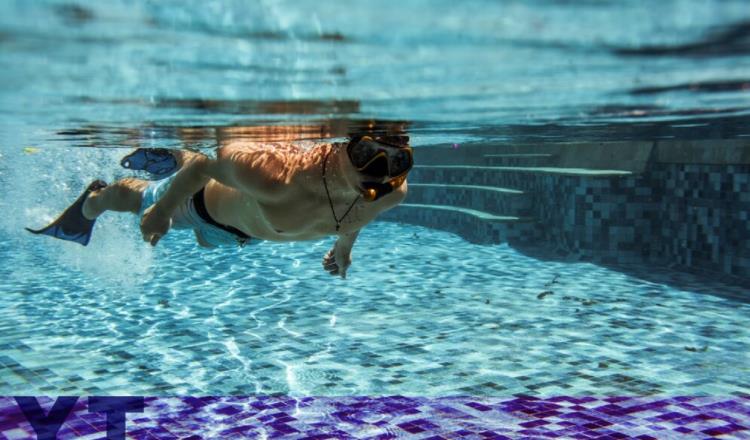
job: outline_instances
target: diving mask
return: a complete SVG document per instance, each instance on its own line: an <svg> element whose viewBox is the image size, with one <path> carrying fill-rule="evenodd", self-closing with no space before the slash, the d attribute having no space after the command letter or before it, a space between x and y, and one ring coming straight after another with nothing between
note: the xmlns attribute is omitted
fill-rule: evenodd
<svg viewBox="0 0 750 440"><path fill-rule="evenodd" d="M364 182L362 195L366 200L373 201L391 192L403 183L408 172L413 167L413 149L407 145L408 137L404 136L379 137L374 139L368 136L352 140L347 147L348 155L352 163L360 173L377 178L391 177L385 182Z"/></svg>

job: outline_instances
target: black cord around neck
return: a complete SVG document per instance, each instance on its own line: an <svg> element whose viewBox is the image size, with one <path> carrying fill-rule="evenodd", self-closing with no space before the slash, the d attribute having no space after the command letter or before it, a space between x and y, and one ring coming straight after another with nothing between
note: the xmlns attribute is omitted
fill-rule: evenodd
<svg viewBox="0 0 750 440"><path fill-rule="evenodd" d="M334 146L331 146L324 159L322 170L322 176L324 185L328 200L332 215L335 221L336 225L336 231L338 232L340 228L341 223L350 212L355 204L359 200L360 195L358 194L344 214L341 218L337 218L334 208L333 204L327 184L326 175L326 167L327 161L329 157L333 150Z"/></svg>

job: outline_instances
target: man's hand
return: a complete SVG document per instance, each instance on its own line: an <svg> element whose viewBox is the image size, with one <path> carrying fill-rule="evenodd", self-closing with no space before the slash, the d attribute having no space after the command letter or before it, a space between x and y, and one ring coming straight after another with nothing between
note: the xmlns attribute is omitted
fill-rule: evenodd
<svg viewBox="0 0 750 440"><path fill-rule="evenodd" d="M168 231L172 224L171 216L167 215L157 204L150 207L145 211L141 221L140 227L144 241L149 242L153 247Z"/></svg>
<svg viewBox="0 0 750 440"><path fill-rule="evenodd" d="M332 275L339 275L345 279L347 270L351 264L351 247L348 248L340 244L338 240L333 247L328 251L324 257L322 262L324 269Z"/></svg>

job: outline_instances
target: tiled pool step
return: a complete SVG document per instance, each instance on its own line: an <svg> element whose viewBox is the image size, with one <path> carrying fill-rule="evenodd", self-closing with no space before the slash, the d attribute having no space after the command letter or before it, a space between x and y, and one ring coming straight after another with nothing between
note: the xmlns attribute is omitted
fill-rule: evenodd
<svg viewBox="0 0 750 440"><path fill-rule="evenodd" d="M442 169L449 170L455 170L467 172L482 171L511 173L515 172L526 173L553 174L563 175L586 176L608 176L633 175L631 171L611 169L596 169L580 168L558 167L542 167L520 166L486 166L464 165L415 165L413 170L426 169L431 169L438 170Z"/></svg>
<svg viewBox="0 0 750 440"><path fill-rule="evenodd" d="M383 213L379 218L380 220L395 221L423 226L455 233L470 242L484 244L511 242L518 240L531 238L535 225L534 218L503 215L498 215L478 210L446 205L403 203L397 207Z"/></svg>
<svg viewBox="0 0 750 440"><path fill-rule="evenodd" d="M502 215L498 215L478 210L454 206L444 205L416 204L414 203L405 203L398 206L406 208L417 209L431 209L449 212L454 212L463 214L467 216L472 216L480 220L490 222L525 222L532 221L532 219L525 217Z"/></svg>
<svg viewBox="0 0 750 440"><path fill-rule="evenodd" d="M409 176L409 183L433 183L494 186L525 191L531 191L538 186L539 179L562 176L573 179L605 177L624 177L633 175L632 171L576 168L544 167L478 166L466 165L415 165Z"/></svg>
<svg viewBox="0 0 750 440"><path fill-rule="evenodd" d="M561 184L573 187L580 185L580 179L619 178L633 175L632 171L576 168L460 165L416 165L409 176L409 191L405 203L383 215L382 219L403 222L453 232L472 242L481 243L493 243L510 242L520 238L529 241L534 240L542 231L534 218L538 216L536 203L541 203L536 192L541 188L554 188Z"/></svg>
<svg viewBox="0 0 750 440"><path fill-rule="evenodd" d="M553 154L543 153L518 153L516 154L484 154L484 164L490 166L514 166L537 167L554 166L554 160L557 156Z"/></svg>
<svg viewBox="0 0 750 440"><path fill-rule="evenodd" d="M435 183L410 183L408 187L407 203L427 205L436 204L467 208L501 216L509 215L514 216L529 216L533 204L530 196L522 191L494 186L468 185Z"/></svg>
<svg viewBox="0 0 750 440"><path fill-rule="evenodd" d="M462 144L445 144L415 147L414 152L415 163L419 165L448 165L493 166L549 167L607 170L626 170L638 173L644 172L646 164L651 157L657 157L654 141L575 142L565 143L509 143L498 141L494 142L477 142ZM703 157L713 157L711 151L703 148L698 156ZM680 147L676 145L667 150L675 150L679 153L677 158L668 155L668 160L673 161L679 158ZM735 157L741 153L737 150L732 153Z"/></svg>

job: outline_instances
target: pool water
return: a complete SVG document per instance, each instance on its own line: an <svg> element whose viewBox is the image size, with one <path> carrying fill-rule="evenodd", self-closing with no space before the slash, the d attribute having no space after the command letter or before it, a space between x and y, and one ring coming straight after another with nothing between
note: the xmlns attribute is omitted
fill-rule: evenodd
<svg viewBox="0 0 750 440"><path fill-rule="evenodd" d="M333 239L294 243L255 243L244 248L207 250L196 247L192 234L174 230L154 249L141 241L134 216L107 214L99 220L89 247L26 234L22 227L41 227L69 204L92 178L115 179L131 175L117 164L133 147L191 148L211 154L225 140L291 139L309 146L373 125L402 127L410 134L415 148L478 142L503 144L646 139L747 139L750 108L747 91L747 28L750 12L745 1L519 2L451 1L410 2L339 2L149 1L69 2L16 0L0 5L0 181L4 189L0 204L0 395L251 395L332 396L357 395L481 396L540 395L746 395L750 390L750 306L746 289L658 267L611 267L524 253L512 246L471 244L456 234L381 220L364 229L355 247L347 280L329 277L320 264Z"/></svg>
<svg viewBox="0 0 750 440"><path fill-rule="evenodd" d="M97 224L97 236L121 235L105 244L132 254L100 252L98 248L70 251L68 243L18 236L4 241L0 341L2 367L0 394L66 394L225 395L229 394L348 395L453 395L710 394L727 395L748 390L750 332L746 324L750 306L716 294L732 294L728 286L707 286L685 277L678 288L585 263L564 263L530 258L506 246L475 246L452 234L392 223L377 223L365 229L353 254L354 263L346 280L334 279L320 269L320 260L332 241L278 244L262 243L230 251L206 251L194 247L192 234L174 231L156 249L132 245L138 231L120 219Z"/></svg>

